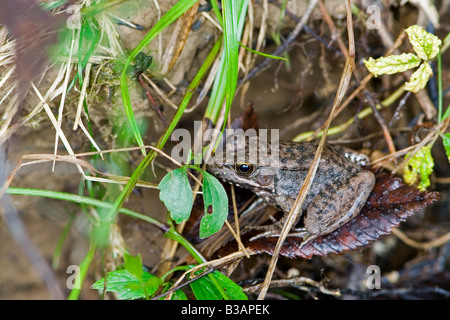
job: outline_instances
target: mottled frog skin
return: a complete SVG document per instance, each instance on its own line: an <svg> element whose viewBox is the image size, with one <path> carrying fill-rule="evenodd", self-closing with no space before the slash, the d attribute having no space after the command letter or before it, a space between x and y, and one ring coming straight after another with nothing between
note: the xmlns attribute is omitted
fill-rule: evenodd
<svg viewBox="0 0 450 320"><path fill-rule="evenodd" d="M314 238L332 232L356 216L362 208L374 186L375 178L372 172L362 169L360 165L367 161L366 157L344 147L325 144L319 165L309 192L302 206L305 236ZM207 166L207 170L223 181L227 182L254 192L268 203L286 212L290 211L302 185L315 154L319 142L279 142L279 156L276 158L269 155L260 159L248 151L248 142L238 142L233 140L225 144L224 151L216 154L216 158L221 158L224 154L245 149L244 158L240 159L235 158L231 163L216 162Z"/></svg>

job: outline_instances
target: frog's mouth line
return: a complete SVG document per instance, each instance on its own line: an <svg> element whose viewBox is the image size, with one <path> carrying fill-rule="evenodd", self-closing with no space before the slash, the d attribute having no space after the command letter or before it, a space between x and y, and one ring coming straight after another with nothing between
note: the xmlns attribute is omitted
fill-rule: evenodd
<svg viewBox="0 0 450 320"><path fill-rule="evenodd" d="M258 191L267 192L271 192L273 189L273 183L275 174L271 168L258 168L251 174L247 176L240 174L236 172L235 165L227 164L217 164L212 168L210 167L209 171L215 176L221 180L239 187L245 189L253 190L256 194Z"/></svg>

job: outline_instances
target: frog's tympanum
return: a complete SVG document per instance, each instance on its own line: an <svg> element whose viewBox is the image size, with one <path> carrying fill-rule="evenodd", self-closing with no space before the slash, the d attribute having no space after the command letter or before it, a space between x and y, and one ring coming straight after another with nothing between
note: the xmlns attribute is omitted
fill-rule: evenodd
<svg viewBox="0 0 450 320"><path fill-rule="evenodd" d="M226 143L224 148L215 155L217 159L222 159L208 165L206 169L223 181L251 190L268 203L280 209L286 213L291 209L303 183L316 151L318 142L279 142L278 154L269 151L273 146L267 142L268 155L260 156L258 151L252 153L249 147L249 139L232 139ZM302 206L302 213L304 224L301 235L305 239L315 238L335 230L359 214L375 184L375 178L373 173L362 169L361 165L367 163L367 157L356 153L344 147L325 144L318 168L308 194ZM232 161L223 161L231 154L235 154Z"/></svg>

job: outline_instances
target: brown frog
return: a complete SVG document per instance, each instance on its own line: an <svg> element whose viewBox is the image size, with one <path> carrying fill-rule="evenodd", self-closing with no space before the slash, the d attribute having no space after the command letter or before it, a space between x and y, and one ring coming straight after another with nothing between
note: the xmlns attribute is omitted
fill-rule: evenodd
<svg viewBox="0 0 450 320"><path fill-rule="evenodd" d="M303 183L316 151L318 142L279 142L279 152L278 157L271 155L258 156L260 151L251 152L248 140L227 140L224 150L216 153L217 162L207 165L207 170L223 181L251 190L268 203L280 209L286 213L291 209ZM302 209L304 228L294 234L303 237L305 243L313 238L332 232L359 214L375 184L375 178L373 173L360 167L367 163L367 157L344 147L325 144L318 168L308 194L303 204ZM229 163L220 160L233 153L235 155ZM273 146L267 142L268 151Z"/></svg>

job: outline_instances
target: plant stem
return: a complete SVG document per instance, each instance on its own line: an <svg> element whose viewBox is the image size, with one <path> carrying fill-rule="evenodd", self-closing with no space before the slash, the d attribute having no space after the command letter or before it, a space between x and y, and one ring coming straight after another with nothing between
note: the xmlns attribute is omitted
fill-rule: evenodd
<svg viewBox="0 0 450 320"><path fill-rule="evenodd" d="M77 300L81 291L82 286L87 274L87 272L93 260L95 253L96 249L95 244L92 242L89 250L87 254L79 266L79 272L76 276L75 285L73 289L71 291L69 295L68 300Z"/></svg>
<svg viewBox="0 0 450 320"><path fill-rule="evenodd" d="M114 204L103 201L83 196L67 193L48 190L35 189L25 188L17 188L11 187L7 189L6 193L18 195L37 196L62 200L73 202L85 205L92 206L109 209L113 207ZM125 208L121 208L119 211L120 213L128 215L135 218L143 220L153 225L158 228L163 232L167 232L169 230L169 226L155 219L137 212Z"/></svg>
<svg viewBox="0 0 450 320"><path fill-rule="evenodd" d="M163 136L158 141L156 148L161 150L171 135L178 123L195 91L204 75L211 65L221 46L221 37L216 42L213 48L207 57L187 89L185 95L170 124ZM108 215L113 219L133 190L136 184L148 165L153 161L156 156L156 152L152 149L135 170L121 193L116 200Z"/></svg>
<svg viewBox="0 0 450 320"><path fill-rule="evenodd" d="M164 235L164 237L168 238L177 242L181 244L194 258L198 263L203 263L207 261L195 247L180 234L174 229L176 228L171 227Z"/></svg>
<svg viewBox="0 0 450 320"><path fill-rule="evenodd" d="M441 52L439 52L437 56L438 70L438 124L440 124L442 120L442 115L443 99L442 80L442 69Z"/></svg>
<svg viewBox="0 0 450 320"><path fill-rule="evenodd" d="M333 127L328 130L328 136L340 133L344 131L354 122L356 118L360 120L368 116L373 112L370 107L365 109L358 113L356 117L353 117L346 122L337 126ZM405 91L402 85L393 93L379 104L375 105L377 109L381 109L390 105L398 99ZM308 139L314 135L314 131L309 131L298 135L292 140L298 142ZM321 137L323 134L323 129L317 133L316 137Z"/></svg>

